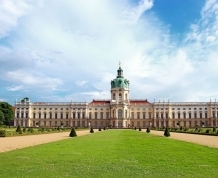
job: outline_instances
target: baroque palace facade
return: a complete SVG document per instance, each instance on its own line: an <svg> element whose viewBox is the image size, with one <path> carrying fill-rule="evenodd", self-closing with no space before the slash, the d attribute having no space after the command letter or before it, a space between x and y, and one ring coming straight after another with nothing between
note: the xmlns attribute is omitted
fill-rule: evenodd
<svg viewBox="0 0 218 178"><path fill-rule="evenodd" d="M60 126L69 127L91 127L95 128L104 127L125 128L132 127L139 127L143 128L150 127L177 127L178 125L186 127L207 126L218 126L218 103L214 102L164 102L155 102L151 103L145 99L133 100L129 98L130 91L129 88L129 81L124 78L121 66L119 66L117 73L117 77L111 81L111 99L105 100L94 100L90 103L86 102L32 102L28 101L30 99L15 103L15 113L14 126L31 127L41 126L42 127L56 127Z"/></svg>

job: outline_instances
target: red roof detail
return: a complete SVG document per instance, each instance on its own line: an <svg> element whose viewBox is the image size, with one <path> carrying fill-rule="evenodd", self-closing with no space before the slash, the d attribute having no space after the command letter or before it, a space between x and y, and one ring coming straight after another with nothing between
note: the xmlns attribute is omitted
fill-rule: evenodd
<svg viewBox="0 0 218 178"><path fill-rule="evenodd" d="M89 104L110 104L110 100L96 100L92 99L94 100Z"/></svg>
<svg viewBox="0 0 218 178"><path fill-rule="evenodd" d="M151 103L146 100L148 99L144 100L130 100L130 104L149 104Z"/></svg>

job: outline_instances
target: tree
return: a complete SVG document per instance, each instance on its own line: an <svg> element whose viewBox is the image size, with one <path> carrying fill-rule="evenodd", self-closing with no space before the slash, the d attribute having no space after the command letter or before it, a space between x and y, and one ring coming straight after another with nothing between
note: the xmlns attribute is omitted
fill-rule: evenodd
<svg viewBox="0 0 218 178"><path fill-rule="evenodd" d="M148 133L150 133L150 128L148 127L146 131Z"/></svg>
<svg viewBox="0 0 218 178"><path fill-rule="evenodd" d="M164 136L169 137L170 135L170 133L167 126L164 133Z"/></svg>
<svg viewBox="0 0 218 178"><path fill-rule="evenodd" d="M2 123L6 125L10 123L9 122L13 120L14 116L13 108L12 107L9 103L5 102L0 102L0 124Z"/></svg>
<svg viewBox="0 0 218 178"><path fill-rule="evenodd" d="M5 123L5 119L4 114L1 110L0 113L0 125L4 124Z"/></svg>
<svg viewBox="0 0 218 178"><path fill-rule="evenodd" d="M90 133L94 133L94 131L92 127L90 130Z"/></svg>
<svg viewBox="0 0 218 178"><path fill-rule="evenodd" d="M72 137L76 137L77 135L75 129L76 128L72 128L70 133L69 136Z"/></svg>
<svg viewBox="0 0 218 178"><path fill-rule="evenodd" d="M16 130L16 132L19 132L17 133L22 134L22 131L20 126L19 124Z"/></svg>

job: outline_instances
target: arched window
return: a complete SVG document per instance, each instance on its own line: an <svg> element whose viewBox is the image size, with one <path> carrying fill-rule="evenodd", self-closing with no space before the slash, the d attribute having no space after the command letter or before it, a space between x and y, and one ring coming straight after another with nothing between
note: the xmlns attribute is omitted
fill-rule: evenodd
<svg viewBox="0 0 218 178"><path fill-rule="evenodd" d="M127 100L127 94L125 94L125 100Z"/></svg>
<svg viewBox="0 0 218 178"><path fill-rule="evenodd" d="M122 95L123 94L119 93L119 100L122 100Z"/></svg>
<svg viewBox="0 0 218 178"><path fill-rule="evenodd" d="M115 93L113 93L113 100L117 99L115 97Z"/></svg>
<svg viewBox="0 0 218 178"><path fill-rule="evenodd" d="M122 110L120 110L122 109L118 110L118 118L122 118Z"/></svg>
<svg viewBox="0 0 218 178"><path fill-rule="evenodd" d="M127 118L127 110L125 110L125 118Z"/></svg>

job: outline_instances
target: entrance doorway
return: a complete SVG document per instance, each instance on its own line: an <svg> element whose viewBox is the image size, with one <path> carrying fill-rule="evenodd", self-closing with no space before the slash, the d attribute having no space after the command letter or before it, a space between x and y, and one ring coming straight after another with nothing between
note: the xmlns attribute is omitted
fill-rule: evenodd
<svg viewBox="0 0 218 178"><path fill-rule="evenodd" d="M118 128L122 128L122 122L118 122Z"/></svg>

